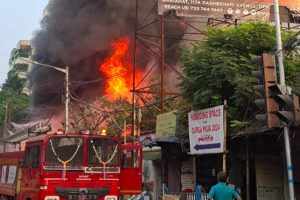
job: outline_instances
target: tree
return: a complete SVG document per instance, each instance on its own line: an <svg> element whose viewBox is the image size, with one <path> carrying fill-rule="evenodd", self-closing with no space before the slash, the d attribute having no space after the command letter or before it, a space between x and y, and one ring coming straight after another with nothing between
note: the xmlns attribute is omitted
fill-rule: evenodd
<svg viewBox="0 0 300 200"><path fill-rule="evenodd" d="M14 70L10 70L8 73L8 77L2 87L3 90L7 89L17 92L22 92L23 86L24 88L24 81L21 80L18 76Z"/></svg>
<svg viewBox="0 0 300 200"><path fill-rule="evenodd" d="M72 106L71 119L71 124L75 132L85 131L88 130L92 132L101 132L101 128L107 129L107 134L120 137L124 130L124 124L128 128L125 130L131 134L132 114L132 104L125 98L120 97L115 99L107 99L104 97L97 97L87 102L85 102L73 97L73 100L78 102ZM140 109L142 116L142 120L139 128L141 133L146 132L154 132L156 123L156 116L161 113L158 107L159 101L155 97L151 96L144 96L143 99L141 95L140 95L136 104L135 103L136 116L137 122ZM185 108L187 104L182 102L184 101L179 98L171 98L165 101L165 107L166 111L169 111L177 109L181 114L186 112L181 112L180 108ZM143 104L147 100L147 106ZM182 118L182 115L178 116Z"/></svg>
<svg viewBox="0 0 300 200"><path fill-rule="evenodd" d="M191 49L185 49L182 54L182 67L186 78L182 78L180 86L182 87L184 95L191 104L193 110L201 109L222 104L224 100L227 100L229 106L228 113L230 123L250 120L257 109L252 102L258 96L253 88L254 83L257 82L251 73L258 66L254 66L251 61L251 56L255 55L259 55L264 52L271 52L276 45L275 32L275 28L265 23L245 23L235 27L219 28L210 27L206 30L207 36L207 40L200 43L195 43ZM285 61L286 72L287 76L300 71L299 56L294 54L285 56ZM291 87L300 83L295 76L293 79L289 79L288 83ZM283 33L283 38L288 38L292 33Z"/></svg>
<svg viewBox="0 0 300 200"><path fill-rule="evenodd" d="M29 114L30 100L30 96L27 95L22 93L22 88L23 90L24 85L23 81L15 74L13 70L9 71L8 76L0 91L0 127L2 128L4 127L5 115L9 116L10 120L16 122L22 122L27 121Z"/></svg>
<svg viewBox="0 0 300 200"><path fill-rule="evenodd" d="M72 114L71 116L72 120L71 124L74 126L75 132L88 130L92 132L101 132L101 128L107 129L107 135L120 136L123 130L123 125L125 120L129 125L131 122L131 110L132 108L130 103L124 98L119 98L112 100L105 99L104 97L97 97L92 99L88 102L80 101L75 104L72 108Z"/></svg>

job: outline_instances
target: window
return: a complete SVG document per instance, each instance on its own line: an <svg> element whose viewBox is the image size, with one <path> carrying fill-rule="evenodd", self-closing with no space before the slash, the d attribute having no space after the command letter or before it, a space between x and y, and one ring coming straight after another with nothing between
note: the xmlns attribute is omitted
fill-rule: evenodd
<svg viewBox="0 0 300 200"><path fill-rule="evenodd" d="M31 147L27 147L25 154L24 166L27 167L38 167L40 163L40 148L41 150L40 146L29 146Z"/></svg>
<svg viewBox="0 0 300 200"><path fill-rule="evenodd" d="M66 164L76 164L81 165L83 161L83 140L82 138L72 137L58 137L56 138L52 138L48 140L46 147L46 156L45 154L46 160L46 164L55 165L62 165L62 161L66 162L67 161L69 162Z"/></svg>
<svg viewBox="0 0 300 200"><path fill-rule="evenodd" d="M28 70L28 64L16 64L15 67L16 70L22 72L27 72Z"/></svg>
<svg viewBox="0 0 300 200"><path fill-rule="evenodd" d="M87 151L88 151L87 159L89 166L98 166L103 167L104 165L107 167L115 167L119 165L118 158L118 144L116 140L109 138L91 138L93 139L89 139L88 147Z"/></svg>
<svg viewBox="0 0 300 200"><path fill-rule="evenodd" d="M125 149L124 151L123 149L122 156L122 167L127 168L138 168L139 166L140 154L139 150L135 149Z"/></svg>

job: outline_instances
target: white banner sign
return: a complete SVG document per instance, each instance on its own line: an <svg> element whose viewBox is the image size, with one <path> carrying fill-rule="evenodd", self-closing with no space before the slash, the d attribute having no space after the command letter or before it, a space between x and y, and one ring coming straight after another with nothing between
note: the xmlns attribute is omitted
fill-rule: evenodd
<svg viewBox="0 0 300 200"><path fill-rule="evenodd" d="M6 183L6 174L7 166L2 166L1 180L1 183L4 184Z"/></svg>
<svg viewBox="0 0 300 200"><path fill-rule="evenodd" d="M17 167L15 166L9 166L8 183L7 181L8 184L13 184L15 180L16 176L16 171Z"/></svg>
<svg viewBox="0 0 300 200"><path fill-rule="evenodd" d="M202 110L197 111L193 111L189 113L189 132L190 148L191 154L201 154L222 153L224 150L223 144L224 142L224 131L223 124L224 118L223 113L224 107L223 106L219 106Z"/></svg>

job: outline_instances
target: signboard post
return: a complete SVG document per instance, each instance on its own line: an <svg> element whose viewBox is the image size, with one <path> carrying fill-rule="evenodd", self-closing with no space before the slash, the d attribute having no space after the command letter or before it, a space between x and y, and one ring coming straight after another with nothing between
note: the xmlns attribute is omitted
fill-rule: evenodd
<svg viewBox="0 0 300 200"><path fill-rule="evenodd" d="M189 113L189 132L190 148L191 154L204 154L219 153L223 153L225 149L224 148L224 105L220 106L209 108L197 111L193 111Z"/></svg>
<svg viewBox="0 0 300 200"><path fill-rule="evenodd" d="M223 163L222 167L223 171L226 171L227 169L227 100L225 100L224 103L223 115L224 115L223 119L224 119L224 141L223 148L224 146L223 157Z"/></svg>

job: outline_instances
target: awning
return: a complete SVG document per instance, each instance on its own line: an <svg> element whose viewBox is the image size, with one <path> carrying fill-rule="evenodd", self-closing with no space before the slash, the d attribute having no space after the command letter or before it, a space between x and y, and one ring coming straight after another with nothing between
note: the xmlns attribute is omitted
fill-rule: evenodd
<svg viewBox="0 0 300 200"><path fill-rule="evenodd" d="M159 147L155 147L149 148L151 147L146 147L144 148L143 149L143 160L161 160L161 148Z"/></svg>
<svg viewBox="0 0 300 200"><path fill-rule="evenodd" d="M178 137L171 135L173 136L167 136L155 139L156 142L160 143L164 142L175 143L180 143L180 141Z"/></svg>

